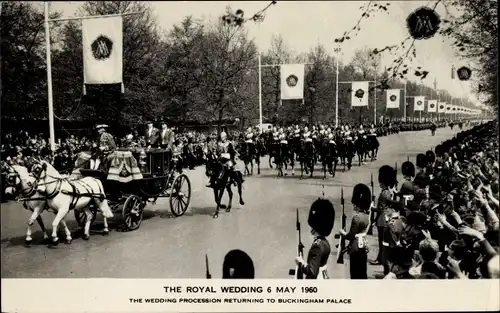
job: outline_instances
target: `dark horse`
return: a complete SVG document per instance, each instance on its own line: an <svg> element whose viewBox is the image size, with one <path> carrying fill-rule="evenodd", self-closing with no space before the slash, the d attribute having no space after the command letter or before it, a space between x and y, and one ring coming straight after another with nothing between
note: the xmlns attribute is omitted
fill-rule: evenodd
<svg viewBox="0 0 500 313"><path fill-rule="evenodd" d="M245 175L253 175L254 160L256 161L257 167L257 173L260 174L260 151L257 150L255 143L251 142L247 142L242 138L240 138L239 147L240 159L244 162L245 168ZM251 165L249 170L248 165Z"/></svg>
<svg viewBox="0 0 500 313"><path fill-rule="evenodd" d="M367 145L366 146L368 153L371 159L371 161L373 161L377 159L378 151L380 145L376 135L368 135L366 141Z"/></svg>
<svg viewBox="0 0 500 313"><path fill-rule="evenodd" d="M359 166L360 166L365 163L366 159L367 149L367 144L366 135L364 135L358 134L354 142L355 148L358 158L358 162Z"/></svg>
<svg viewBox="0 0 500 313"><path fill-rule="evenodd" d="M333 139L327 139L323 140L320 149L320 153L322 164L323 172L324 174L323 179L326 179L326 173L328 167L328 173L335 177L336 168L338 163L338 157L339 153L338 148L336 143Z"/></svg>
<svg viewBox="0 0 500 313"><path fill-rule="evenodd" d="M244 205L242 194L243 175L240 171L228 169L217 159L213 157L208 157L206 165L206 175L212 180L212 186L216 203L216 209L213 215L214 219L218 217L220 208L226 208L226 212L231 212L233 193L231 187L232 184L237 185L240 202L239 200L240 205ZM221 204L222 197L224 193L224 189L228 191L229 199L227 207Z"/></svg>
<svg viewBox="0 0 500 313"><path fill-rule="evenodd" d="M313 142L311 141L304 141L302 144L302 150L300 154L299 155L300 164L301 168L301 178L303 178L303 174L304 170L312 179L313 175L315 162L315 147Z"/></svg>

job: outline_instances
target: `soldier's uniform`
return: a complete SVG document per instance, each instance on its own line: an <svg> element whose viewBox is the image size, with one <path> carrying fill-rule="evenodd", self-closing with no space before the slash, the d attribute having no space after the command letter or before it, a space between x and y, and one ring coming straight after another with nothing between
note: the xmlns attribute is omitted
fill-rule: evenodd
<svg viewBox="0 0 500 313"><path fill-rule="evenodd" d="M377 207L372 209L376 212L376 224L378 236L379 249L376 262L370 262L373 264L383 264L385 269L386 265L382 257L383 237L384 229L389 218L395 210L399 208L400 204L396 201L394 201L394 195L391 189L396 183L396 174L394 168L385 164L379 170L378 180L382 189L378 199Z"/></svg>
<svg viewBox="0 0 500 313"><path fill-rule="evenodd" d="M415 174L415 168L412 162L407 161L402 164L402 170L404 181L401 187L400 191L400 195L402 204L406 207L409 201L412 201L415 193L416 187L412 181Z"/></svg>
<svg viewBox="0 0 500 313"><path fill-rule="evenodd" d="M301 267L302 273L304 273L306 279L328 279L327 268L327 264L331 249L326 237L330 235L334 225L335 213L333 205L330 201L323 199L317 199L312 205L309 212L308 223L312 229L312 233L316 235L307 256L307 263L301 258L296 258L296 263Z"/></svg>
<svg viewBox="0 0 500 313"><path fill-rule="evenodd" d="M345 238L349 241L349 248L348 250L350 262L350 279L367 279L367 261L368 247L366 237L369 226L369 217L368 213L371 203L371 192L368 186L361 184L357 184L354 188L351 202L355 207L349 231L345 234Z"/></svg>

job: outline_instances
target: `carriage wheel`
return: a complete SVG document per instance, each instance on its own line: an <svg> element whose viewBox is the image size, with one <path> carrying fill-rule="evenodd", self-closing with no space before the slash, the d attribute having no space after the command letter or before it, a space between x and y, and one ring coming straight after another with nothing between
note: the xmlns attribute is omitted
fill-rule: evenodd
<svg viewBox="0 0 500 313"><path fill-rule="evenodd" d="M82 211L78 210L74 210L74 216L77 223L79 227L84 227L86 222L87 218L86 214ZM92 214L91 225L95 222L97 215L97 208L95 205L91 205L89 208Z"/></svg>
<svg viewBox="0 0 500 313"><path fill-rule="evenodd" d="M145 204L143 200L139 197L135 195L130 195L125 201L123 205L122 212L122 217L126 226L128 230L136 230L140 225L142 221L143 217L143 211Z"/></svg>
<svg viewBox="0 0 500 313"><path fill-rule="evenodd" d="M191 192L191 184L188 177L184 174L179 174L175 179L172 185L170 196L170 206L172 214L177 217L183 215L186 211L189 206L190 202Z"/></svg>

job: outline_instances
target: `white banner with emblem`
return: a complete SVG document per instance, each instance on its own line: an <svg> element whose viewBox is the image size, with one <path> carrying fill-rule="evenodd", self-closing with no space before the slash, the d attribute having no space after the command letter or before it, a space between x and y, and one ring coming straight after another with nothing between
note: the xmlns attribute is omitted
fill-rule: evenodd
<svg viewBox="0 0 500 313"><path fill-rule="evenodd" d="M414 111L424 111L425 107L424 100L425 102L425 96L415 96L414 99Z"/></svg>
<svg viewBox="0 0 500 313"><path fill-rule="evenodd" d="M400 89L388 89L386 92L386 97L387 95L386 102L386 108L389 109L399 109L400 107Z"/></svg>
<svg viewBox="0 0 500 313"><path fill-rule="evenodd" d="M82 40L83 52L84 74L84 84L118 84L123 82L123 25L122 16L117 17L95 18L82 20Z"/></svg>
<svg viewBox="0 0 500 313"><path fill-rule="evenodd" d="M438 102L438 111L436 112L441 113L445 113L446 111L446 105L448 105L444 102Z"/></svg>
<svg viewBox="0 0 500 313"><path fill-rule="evenodd" d="M427 112L432 113L436 113L438 109L438 100L428 100L427 111Z"/></svg>
<svg viewBox="0 0 500 313"><path fill-rule="evenodd" d="M368 106L369 90L369 82L365 81L360 81L362 82L352 82L351 93L351 106L353 107Z"/></svg>
<svg viewBox="0 0 500 313"><path fill-rule="evenodd" d="M447 103L445 107L446 107L445 112L445 114L451 114L452 112L452 105Z"/></svg>
<svg viewBox="0 0 500 313"><path fill-rule="evenodd" d="M294 99L303 99L304 93L304 76L305 68L304 64L285 64L280 66L281 90L281 99L285 100Z"/></svg>

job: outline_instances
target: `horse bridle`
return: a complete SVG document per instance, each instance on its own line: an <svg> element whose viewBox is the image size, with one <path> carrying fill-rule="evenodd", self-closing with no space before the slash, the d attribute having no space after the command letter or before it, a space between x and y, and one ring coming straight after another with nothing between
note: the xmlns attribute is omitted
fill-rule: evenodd
<svg viewBox="0 0 500 313"><path fill-rule="evenodd" d="M48 200L52 199L59 194L64 178L53 177L53 176L47 174L46 167L46 165L44 164L37 163L32 166L32 169L33 175L36 179L37 189L39 185L40 186L44 186L56 183L57 185L54 190L55 191L50 194L46 194L46 192L41 192L39 193L44 194L45 198L44 199ZM47 178L45 177L49 177L55 179L53 180L48 182L40 183L41 180ZM40 166L40 170L35 170L36 166ZM45 174L42 178L42 175L40 175L44 172Z"/></svg>
<svg viewBox="0 0 500 313"><path fill-rule="evenodd" d="M38 188L38 181L35 176L35 184L29 181L27 182L28 188L21 188L20 193L20 197L16 197L15 200L19 202L24 201L34 201L45 200L45 198L31 198L36 192ZM11 165L7 165L10 170L7 174L7 179L8 187L14 187L17 193L19 189L18 186L22 186L22 182L20 174ZM16 179L20 180L18 184L15 183ZM10 178L14 178L14 182L13 184Z"/></svg>

